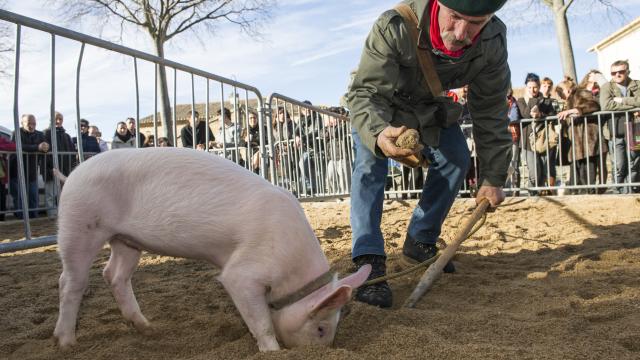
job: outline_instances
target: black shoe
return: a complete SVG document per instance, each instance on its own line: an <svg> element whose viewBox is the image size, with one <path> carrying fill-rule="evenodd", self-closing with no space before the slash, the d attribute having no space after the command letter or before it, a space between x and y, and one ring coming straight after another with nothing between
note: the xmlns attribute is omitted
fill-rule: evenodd
<svg viewBox="0 0 640 360"><path fill-rule="evenodd" d="M435 244L427 244L416 241L407 234L403 247L403 259L410 264L415 265L426 261L434 257L439 252ZM455 273L455 267L452 261L450 261L444 266L443 272L448 273Z"/></svg>
<svg viewBox="0 0 640 360"><path fill-rule="evenodd" d="M355 300L383 308L388 308L392 306L392 292L386 280L382 282L370 285L362 285L356 290ZM372 268L371 272L367 280L371 280L377 278L382 277L386 275L386 257L379 255L362 255L355 258L354 262L358 269L366 264L371 264Z"/></svg>

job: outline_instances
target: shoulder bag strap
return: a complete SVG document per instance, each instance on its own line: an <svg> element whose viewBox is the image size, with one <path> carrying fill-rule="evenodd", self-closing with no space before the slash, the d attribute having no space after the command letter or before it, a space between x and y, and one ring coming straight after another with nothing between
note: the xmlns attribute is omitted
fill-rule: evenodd
<svg viewBox="0 0 640 360"><path fill-rule="evenodd" d="M393 8L402 16L406 26L409 30L411 37L416 45L416 52L423 76L431 92L434 97L443 96L443 88L434 66L431 56L427 50L419 48L419 24L417 16L410 7L410 6L404 3L400 3Z"/></svg>

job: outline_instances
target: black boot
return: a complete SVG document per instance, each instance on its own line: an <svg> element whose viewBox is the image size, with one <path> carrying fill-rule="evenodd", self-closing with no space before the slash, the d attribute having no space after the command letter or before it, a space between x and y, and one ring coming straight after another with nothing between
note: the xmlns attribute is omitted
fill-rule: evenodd
<svg viewBox="0 0 640 360"><path fill-rule="evenodd" d="M382 282L370 285L362 285L356 290L355 300L383 308L388 308L392 306L392 292L386 280ZM378 278L386 275L386 257L379 255L362 255L357 257L353 260L358 269L359 268L366 264L371 264L372 268L371 272L367 280Z"/></svg>
<svg viewBox="0 0 640 360"><path fill-rule="evenodd" d="M435 244L426 244L415 240L407 234L403 247L403 256L405 261L410 264L416 265L434 257L439 252ZM444 266L443 272L448 273L455 273L455 267L452 261L450 261Z"/></svg>

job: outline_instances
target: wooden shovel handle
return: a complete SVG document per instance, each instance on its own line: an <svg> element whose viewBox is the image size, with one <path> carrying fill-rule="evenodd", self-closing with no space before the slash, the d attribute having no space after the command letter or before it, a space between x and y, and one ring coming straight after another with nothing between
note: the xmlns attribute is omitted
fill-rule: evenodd
<svg viewBox="0 0 640 360"><path fill-rule="evenodd" d="M489 200L485 198L481 200L469 219L466 222L452 243L448 245L435 262L425 271L416 287L405 303L405 307L413 308L420 299L428 290L442 272L447 263L452 259L459 247L466 238L473 227L482 217L490 205Z"/></svg>

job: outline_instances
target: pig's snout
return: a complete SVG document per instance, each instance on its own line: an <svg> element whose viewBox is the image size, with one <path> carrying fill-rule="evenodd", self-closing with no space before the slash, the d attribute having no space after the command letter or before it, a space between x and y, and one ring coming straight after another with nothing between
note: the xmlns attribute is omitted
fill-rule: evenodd
<svg viewBox="0 0 640 360"><path fill-rule="evenodd" d="M274 326L280 341L288 348L309 345L332 345L339 321L341 308L350 300L353 289L359 287L367 278L371 270L371 265L365 265L356 272L343 279L334 282L326 287L279 311L273 313Z"/></svg>

